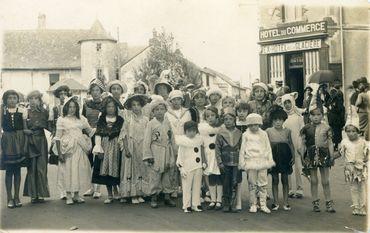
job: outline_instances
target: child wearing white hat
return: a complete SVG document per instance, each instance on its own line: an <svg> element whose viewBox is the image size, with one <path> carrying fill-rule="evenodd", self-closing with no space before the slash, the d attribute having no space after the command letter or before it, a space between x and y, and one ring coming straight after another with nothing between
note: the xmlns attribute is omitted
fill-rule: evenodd
<svg viewBox="0 0 370 233"><path fill-rule="evenodd" d="M267 170L275 165L273 160L271 147L267 133L260 128L262 125L262 118L259 114L253 113L247 116L246 121L248 128L244 134L243 134L241 147L239 157L239 167L247 172L250 196L250 207L249 212L253 213L257 213L257 196L259 196L260 200L261 211L267 213L271 212L266 204L267 194L267 187L268 181L267 174Z"/></svg>
<svg viewBox="0 0 370 233"><path fill-rule="evenodd" d="M340 152L345 158L345 165L344 169L345 177L345 181L350 184L350 188L352 201L353 215L358 215L362 216L366 215L366 200L367 168L367 164L369 153L369 144L363 138L359 137L360 130L359 129L359 123L358 119L349 119L346 124L345 129L347 136L342 142L340 148Z"/></svg>
<svg viewBox="0 0 370 233"><path fill-rule="evenodd" d="M189 110L185 108L182 106L184 99L182 91L178 90L173 90L169 95L168 99L170 104L170 108L169 106L167 113L166 111L165 117L170 121L172 129L174 133L174 135L183 135L184 133L184 123L191 120L191 116Z"/></svg>
<svg viewBox="0 0 370 233"><path fill-rule="evenodd" d="M207 93L206 93L210 103L211 104L206 107L216 107L220 113L222 109L222 102L223 94L221 89L217 88L212 88L208 90Z"/></svg>

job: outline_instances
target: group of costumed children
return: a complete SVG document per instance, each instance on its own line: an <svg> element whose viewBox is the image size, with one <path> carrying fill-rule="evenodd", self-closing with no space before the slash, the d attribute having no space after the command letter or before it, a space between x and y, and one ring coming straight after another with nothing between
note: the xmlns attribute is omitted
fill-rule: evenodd
<svg viewBox="0 0 370 233"><path fill-rule="evenodd" d="M22 206L19 195L21 176L21 167L28 167L23 195L30 197L32 203L39 203L50 197L47 174L47 162L57 165L57 185L61 198L69 205L86 202L82 196L92 196L97 199L101 197L100 185L105 185L108 193L105 205L116 201L138 204L149 200L152 208L157 208L163 199L165 205L175 207L178 193L182 193L182 208L184 212L201 212L204 200L208 203L206 208L236 213L242 209L242 172L248 181L250 212L254 213L259 210L265 213L279 210L279 179L283 188L282 210L292 210L287 197L303 198L302 171L310 179L313 211L320 212L320 202L318 196L318 170L320 174L327 212L335 212L330 192L329 172L336 156L333 145L331 128L323 121L324 111L318 102L310 107L310 122L305 124L300 109L295 106L296 93L281 95L280 104L268 100L268 87L263 83L254 83L251 101L237 101L232 97L223 95L221 89L213 88L207 91L201 88L192 90L190 108L184 108L184 92L174 89L166 80L160 79L153 87L154 95L149 95L147 85L141 81L135 83L134 92L123 101L121 96L127 92L127 85L117 80L111 81L107 86L99 79L93 79L89 86L90 99L81 104L79 98L71 95L68 86L61 86L54 93L59 103L48 111L38 90L27 95L28 108L20 107L20 95L11 89L4 93L1 117L1 164L6 173L5 180L7 195L7 207L12 208ZM354 215L365 215L365 189L367 170L366 163L369 150L366 141L358 136L359 129L355 119L349 119L345 127L347 138L342 141L339 151L345 158L345 179L350 183ZM272 205L268 207L268 174L272 175ZM52 140L49 150L45 130L51 131ZM296 183L294 189L291 179L293 175Z"/></svg>

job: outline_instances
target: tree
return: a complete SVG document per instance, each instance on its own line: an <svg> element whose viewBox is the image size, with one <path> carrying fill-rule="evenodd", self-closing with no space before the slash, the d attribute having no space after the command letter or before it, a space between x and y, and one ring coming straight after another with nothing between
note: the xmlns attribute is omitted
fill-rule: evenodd
<svg viewBox="0 0 370 233"><path fill-rule="evenodd" d="M184 86L191 83L199 87L201 83L201 77L200 68L185 58L176 44L174 44L174 38L172 34L167 34L163 28L159 33L154 28L153 32L153 36L149 41L150 49L148 57L143 62L134 72L136 80L141 80L148 84L151 88L159 78L163 70L168 70L170 71L167 77L169 83L175 87Z"/></svg>

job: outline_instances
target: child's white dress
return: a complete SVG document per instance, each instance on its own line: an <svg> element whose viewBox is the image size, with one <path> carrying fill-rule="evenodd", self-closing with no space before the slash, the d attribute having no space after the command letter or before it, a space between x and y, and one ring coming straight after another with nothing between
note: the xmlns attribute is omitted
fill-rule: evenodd
<svg viewBox="0 0 370 233"><path fill-rule="evenodd" d="M62 117L58 118L55 140L60 140L61 147L61 151L65 156L65 162L59 165L64 169L65 187L67 192L77 192L87 190L91 185L91 167L87 155L92 148L91 139L82 133L83 128L88 133L90 137L95 133L90 126L86 118L80 115L80 119L73 117Z"/></svg>
<svg viewBox="0 0 370 233"><path fill-rule="evenodd" d="M206 157L207 167L204 171L205 176L206 175L220 175L220 171L218 165L215 152L215 147L216 137L219 131L219 127L212 127L207 123L200 123L198 127L199 131L200 134L203 139L204 143L205 157Z"/></svg>

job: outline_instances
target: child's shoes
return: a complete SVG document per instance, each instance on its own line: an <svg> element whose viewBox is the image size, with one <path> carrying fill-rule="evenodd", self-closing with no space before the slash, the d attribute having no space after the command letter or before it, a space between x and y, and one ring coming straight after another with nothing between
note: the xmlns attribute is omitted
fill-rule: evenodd
<svg viewBox="0 0 370 233"><path fill-rule="evenodd" d="M366 216L367 212L366 214L366 207L364 206L358 210L358 215L361 216Z"/></svg>
<svg viewBox="0 0 370 233"><path fill-rule="evenodd" d="M279 205L277 204L272 204L271 209L273 211L277 211L279 209Z"/></svg>
<svg viewBox="0 0 370 233"><path fill-rule="evenodd" d="M335 213L336 212L334 208L333 209L333 204L334 204L332 200L328 201L326 203L326 211L330 213Z"/></svg>
<svg viewBox="0 0 370 233"><path fill-rule="evenodd" d="M157 195L153 195L151 198L151 208L158 208L158 199Z"/></svg>
<svg viewBox="0 0 370 233"><path fill-rule="evenodd" d="M222 207L222 203L218 202L217 202L215 206L215 210L220 210L224 207Z"/></svg>
<svg viewBox="0 0 370 233"><path fill-rule="evenodd" d="M192 211L191 207L187 207L189 208L184 209L184 213L191 213Z"/></svg>
<svg viewBox="0 0 370 233"><path fill-rule="evenodd" d="M109 204L113 203L113 198L112 197L108 197L105 201L104 199L104 204Z"/></svg>
<svg viewBox="0 0 370 233"><path fill-rule="evenodd" d="M84 196L91 196L95 193L94 192L93 188L90 188L90 189L86 191L83 195Z"/></svg>
<svg viewBox="0 0 370 233"><path fill-rule="evenodd" d="M290 211L291 210L291 206L288 204L287 204L283 206L283 209L286 211Z"/></svg>
<svg viewBox="0 0 370 233"><path fill-rule="evenodd" d="M321 200L317 199L319 200L316 200L312 202L313 206L313 211L316 212L320 212L321 211L319 205L319 201Z"/></svg>
<svg viewBox="0 0 370 233"><path fill-rule="evenodd" d="M101 193L99 192L94 192L93 195L94 200L95 199L99 199L101 197Z"/></svg>
<svg viewBox="0 0 370 233"><path fill-rule="evenodd" d="M7 207L13 209L11 208L15 208L14 200L9 200L7 206Z"/></svg>
<svg viewBox="0 0 370 233"><path fill-rule="evenodd" d="M295 194L295 197L299 199L303 198L303 190L297 190Z"/></svg>
<svg viewBox="0 0 370 233"><path fill-rule="evenodd" d="M74 203L73 199L71 197L67 197L66 202L67 205L73 205Z"/></svg>
<svg viewBox="0 0 370 233"><path fill-rule="evenodd" d="M270 214L271 212L269 208L265 205L261 205L261 211L267 214Z"/></svg>
<svg viewBox="0 0 370 233"><path fill-rule="evenodd" d="M131 199L132 204L139 204L140 203L138 199L139 198L132 198L132 201Z"/></svg>
<svg viewBox="0 0 370 233"><path fill-rule="evenodd" d="M142 197L138 197L139 204L140 203L145 203L145 201Z"/></svg>
<svg viewBox="0 0 370 233"><path fill-rule="evenodd" d="M18 199L20 198L16 198L15 200L14 198L14 203L15 207L22 207L22 204L20 200Z"/></svg>
<svg viewBox="0 0 370 233"><path fill-rule="evenodd" d="M257 211L257 205L254 204L250 206L249 212L252 213L256 213Z"/></svg>
<svg viewBox="0 0 370 233"><path fill-rule="evenodd" d="M207 209L210 210L214 209L216 205L216 203L215 202L211 202L208 206Z"/></svg>
<svg viewBox="0 0 370 233"><path fill-rule="evenodd" d="M198 206L194 208L192 208L193 211L198 212L202 212L203 211L201 207L202 206Z"/></svg>

